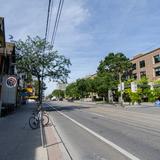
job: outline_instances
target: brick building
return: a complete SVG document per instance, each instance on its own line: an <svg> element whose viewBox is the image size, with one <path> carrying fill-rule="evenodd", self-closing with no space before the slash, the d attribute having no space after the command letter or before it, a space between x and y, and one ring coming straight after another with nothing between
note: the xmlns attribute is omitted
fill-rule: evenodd
<svg viewBox="0 0 160 160"><path fill-rule="evenodd" d="M154 50L144 54L140 54L132 58L131 61L133 65L133 77L138 80L140 79L144 76L146 76L149 80L150 81L154 81L160 79L160 48L158 48Z"/></svg>

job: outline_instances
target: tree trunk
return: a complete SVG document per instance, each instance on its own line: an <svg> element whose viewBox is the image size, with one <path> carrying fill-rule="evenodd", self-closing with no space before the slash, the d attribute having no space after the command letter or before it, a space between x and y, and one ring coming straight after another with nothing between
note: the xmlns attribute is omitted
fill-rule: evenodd
<svg viewBox="0 0 160 160"><path fill-rule="evenodd" d="M120 97L119 102L120 100L120 105L123 106L123 99L122 86L122 75L119 71L119 76L120 90Z"/></svg>
<svg viewBox="0 0 160 160"><path fill-rule="evenodd" d="M38 100L40 104L41 102L41 81L39 76L38 78Z"/></svg>
<svg viewBox="0 0 160 160"><path fill-rule="evenodd" d="M110 90L108 90L108 101L109 103L113 103L113 98L112 91Z"/></svg>

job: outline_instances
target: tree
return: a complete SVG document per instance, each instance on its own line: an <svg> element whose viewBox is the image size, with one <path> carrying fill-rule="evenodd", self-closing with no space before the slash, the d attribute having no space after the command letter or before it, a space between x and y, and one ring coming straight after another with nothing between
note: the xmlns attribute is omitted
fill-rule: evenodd
<svg viewBox="0 0 160 160"><path fill-rule="evenodd" d="M76 81L77 87L77 89L80 95L80 98L84 98L88 95L89 89L89 84L87 80L85 79L79 79Z"/></svg>
<svg viewBox="0 0 160 160"><path fill-rule="evenodd" d="M100 64L98 68L98 72L103 73L112 73L114 76L115 80L118 80L119 82L119 78L120 78L125 75L130 72L131 69L132 71L132 64L126 56L122 53L109 53L108 56L104 57L106 58L100 62ZM127 77L122 77L125 78Z"/></svg>
<svg viewBox="0 0 160 160"><path fill-rule="evenodd" d="M150 88L150 85L147 83L149 82L147 77L142 77L141 79L137 81L137 85L139 89L140 88L142 90L141 97L141 101L147 101L151 99L153 98L151 98L152 96L152 92Z"/></svg>
<svg viewBox="0 0 160 160"><path fill-rule="evenodd" d="M69 67L71 65L70 60L66 58L62 55L59 55L57 51L53 51L53 46L51 45L43 39L42 39L38 36L31 38L29 35L25 41L19 40L18 41L14 41L16 45L16 60L18 72L29 74L37 78L38 82L39 90L39 99L40 101L40 96L42 92L41 90L42 86L43 79L47 78L48 76L50 80L57 81L66 82L68 76L70 72Z"/></svg>
<svg viewBox="0 0 160 160"><path fill-rule="evenodd" d="M78 91L76 82L69 84L66 88L66 95L71 98L78 99L79 99L80 95Z"/></svg>
<svg viewBox="0 0 160 160"><path fill-rule="evenodd" d="M52 93L52 96L54 96L58 98L64 98L65 94L64 91L56 89L56 91L55 89Z"/></svg>
<svg viewBox="0 0 160 160"><path fill-rule="evenodd" d="M104 74L100 73L102 74L98 74L96 78L94 80L95 86L95 90L98 94L100 97L104 97L105 100L107 100L108 95L108 91L111 90L116 87L117 84L116 81L113 80L113 75L110 73L102 73Z"/></svg>
<svg viewBox="0 0 160 160"><path fill-rule="evenodd" d="M112 74L114 82L115 81L119 81L120 84L122 84L122 78L127 78L124 76L129 75L126 73L130 73L132 70L132 64L126 56L122 53L109 53L108 56L106 56L104 60L101 61L99 66L98 68L98 72L101 73L108 73ZM121 105L122 103L122 90L121 92Z"/></svg>
<svg viewBox="0 0 160 160"><path fill-rule="evenodd" d="M40 91L39 90L39 82L37 80L33 80L33 82L32 83L35 90L35 96L38 96ZM43 90L46 90L47 88L45 83L43 81Z"/></svg>
<svg viewBox="0 0 160 160"><path fill-rule="evenodd" d="M52 94L49 94L46 98L50 100L51 100L52 96L53 98Z"/></svg>

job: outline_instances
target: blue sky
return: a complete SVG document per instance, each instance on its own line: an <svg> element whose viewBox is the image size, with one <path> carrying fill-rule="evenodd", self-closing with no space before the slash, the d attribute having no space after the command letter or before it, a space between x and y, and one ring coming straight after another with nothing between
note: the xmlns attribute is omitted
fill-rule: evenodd
<svg viewBox="0 0 160 160"><path fill-rule="evenodd" d="M130 58L139 53L145 53L154 49L160 47L160 8L159 10L160 0L86 0L64 0L64 4L60 22L55 43L55 49L59 51L59 53L64 55L71 60L72 64L69 82L71 82L87 75L94 74L100 61L110 52L122 52L129 58ZM11 0L13 1L0 0L0 16L5 17L6 39L8 39L10 33L12 35L17 39L24 39L27 35L34 36L39 35L44 37L46 19L48 0L26 0L28 1L20 0ZM55 17L55 13L58 0L54 0L54 5L52 17L52 22L50 27L52 30ZM46 94L50 93L55 88L55 84L51 82L47 83L48 88ZM50 42L50 37L48 39Z"/></svg>

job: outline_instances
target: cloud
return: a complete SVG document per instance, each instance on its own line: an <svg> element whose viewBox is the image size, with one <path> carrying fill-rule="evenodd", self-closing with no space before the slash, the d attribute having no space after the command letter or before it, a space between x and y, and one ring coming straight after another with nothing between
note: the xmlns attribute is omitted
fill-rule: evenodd
<svg viewBox="0 0 160 160"><path fill-rule="evenodd" d="M89 10L87 9L83 0L73 1L75 0L70 0L65 2L64 5L60 21L58 30L55 44L56 48L63 48L66 50L72 51L76 51L79 48L85 47L89 45L92 39L91 35L83 30L82 27L83 26L86 24L90 16Z"/></svg>
<svg viewBox="0 0 160 160"><path fill-rule="evenodd" d="M74 80L77 78L83 77L88 74L95 72L100 60L104 58L109 52L124 52L128 57L134 55L140 51L154 49L159 43L159 37L160 31L159 29L160 11L158 7L160 3L159 0L120 0L116 1L110 0L68 0L63 2L64 4L55 43L55 48L60 53L71 59L72 64L71 69L70 81ZM28 35L32 36L39 35L44 37L47 12L48 1L44 0L39 1L37 0L29 0L25 1L19 0L14 0L10 1L0 0L1 7L0 12L0 16L5 16L6 36L7 39L9 34L13 35L17 39L24 39ZM53 30L53 28L58 0L54 0L54 5L52 17L52 22L49 29ZM50 32L49 39L51 38L52 32ZM51 87L48 87L48 92Z"/></svg>
<svg viewBox="0 0 160 160"><path fill-rule="evenodd" d="M44 36L45 27L47 6L47 2L43 1L40 2L36 0L32 0L24 1L18 0L6 1L0 0L1 7L0 14L1 16L5 17L6 38L7 40L9 34L13 35L16 39L20 39L19 38L23 39L27 36L26 35L36 36L34 35L40 34L40 36Z"/></svg>
<svg viewBox="0 0 160 160"><path fill-rule="evenodd" d="M62 12L58 30L56 37L55 44L55 48L62 54L71 59L72 64L71 68L71 72L69 82L71 82L78 78L83 77L87 74L91 72L93 68L92 65L89 67L87 66L90 56L85 50L91 46L92 40L93 39L91 34L87 33L87 29L86 32L83 27L86 25L90 17L90 13L88 9L87 7L86 9L86 3L82 0L75 0L77 1L71 0L67 0L69 1L65 1ZM49 27L53 29L53 23L55 19L53 18L52 21L52 25ZM54 7L53 17L56 17L55 16L55 9ZM49 87L46 93L46 94L50 92L50 91ZM50 35L49 40L51 37L51 32Z"/></svg>
<svg viewBox="0 0 160 160"><path fill-rule="evenodd" d="M55 44L58 51L62 54L70 58L73 63L74 68L73 67L72 80L74 76L74 69L77 68L83 68L84 64L84 60L78 58L83 56L79 54L79 50L83 55L87 54L82 49L91 46L92 41L92 37L90 33L84 32L83 28L87 23L90 16L90 12L86 6L86 2L82 0L69 0L64 2L63 8L60 21ZM26 1L16 0L8 1L0 0L1 8L0 15L5 17L6 35L7 40L9 34L13 35L15 39L24 39L28 35L32 36L39 35L43 37L45 32L45 28L47 12L48 1L44 0L39 1L37 0L30 0ZM56 8L59 1L58 0L54 0L54 5L52 19L52 23L50 27L53 31L53 26L55 18ZM51 31L50 36L51 38Z"/></svg>

